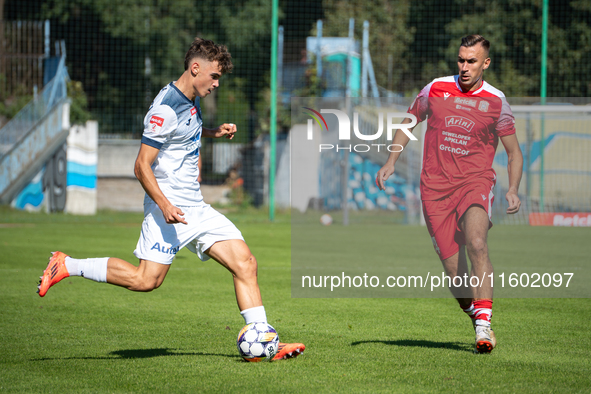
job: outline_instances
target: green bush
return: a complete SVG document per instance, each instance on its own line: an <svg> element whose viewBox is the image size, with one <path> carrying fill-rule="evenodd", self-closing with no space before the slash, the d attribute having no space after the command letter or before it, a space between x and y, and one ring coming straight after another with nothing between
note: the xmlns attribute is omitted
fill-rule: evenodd
<svg viewBox="0 0 591 394"><path fill-rule="evenodd" d="M75 125L79 124L81 125L85 124L88 120L92 119L92 115L88 109L88 103L87 96L83 88L82 82L78 81L71 81L67 83L68 96L71 100L70 111L70 124Z"/></svg>
<svg viewBox="0 0 591 394"><path fill-rule="evenodd" d="M13 118L26 104L32 100L33 96L27 92L27 90L24 85L21 84L16 88L14 93L10 95L6 95L5 92L0 91L0 117L3 117L9 119ZM0 74L0 85L5 86L3 82L6 78L4 74Z"/></svg>

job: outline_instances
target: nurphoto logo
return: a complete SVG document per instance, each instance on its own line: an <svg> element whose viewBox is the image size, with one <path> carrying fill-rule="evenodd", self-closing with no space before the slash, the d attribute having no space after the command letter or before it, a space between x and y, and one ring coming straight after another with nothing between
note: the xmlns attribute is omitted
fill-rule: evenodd
<svg viewBox="0 0 591 394"><path fill-rule="evenodd" d="M338 125L338 137L339 141L351 142L352 136L351 129L356 139L363 141L375 141L381 138L385 129L386 133L386 141L393 141L394 130L400 130L411 140L416 141L417 139L409 129L417 125L417 120L415 116L409 113L387 112L379 112L377 122L378 128L376 132L372 134L365 134L360 131L359 124L359 114L354 111L352 125L350 119L346 112L334 109L321 109L318 111L308 107L303 107L308 115L314 119L308 119L307 126L307 140L313 140L314 132L314 120L321 130L330 131L326 119L322 114L331 114L336 116ZM335 150L336 151L346 150L350 152L367 152L374 149L378 151L383 150L390 152L399 152L403 150L403 146L398 144L374 143L341 145L337 144L319 144L319 151ZM407 118L411 119L411 123L394 123Z"/></svg>

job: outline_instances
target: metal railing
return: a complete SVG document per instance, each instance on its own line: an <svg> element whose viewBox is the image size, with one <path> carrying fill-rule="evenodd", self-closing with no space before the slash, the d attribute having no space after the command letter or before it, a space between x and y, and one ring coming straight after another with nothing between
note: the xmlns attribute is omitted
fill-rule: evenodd
<svg viewBox="0 0 591 394"><path fill-rule="evenodd" d="M0 130L0 162L22 140L26 137L28 133L38 125L46 115L50 113L55 106L67 98L67 84L69 77L65 64L65 57L62 56L55 76L34 99L30 102L13 118L3 127Z"/></svg>

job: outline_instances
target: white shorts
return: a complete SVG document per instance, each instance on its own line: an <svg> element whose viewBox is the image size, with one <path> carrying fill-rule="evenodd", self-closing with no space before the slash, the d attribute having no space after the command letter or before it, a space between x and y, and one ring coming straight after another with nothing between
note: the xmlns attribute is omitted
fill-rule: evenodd
<svg viewBox="0 0 591 394"><path fill-rule="evenodd" d="M134 254L137 258L164 264L171 264L177 252L185 246L199 257L203 262L211 258L205 253L215 242L233 239L243 240L242 234L230 220L207 204L191 207L178 207L183 211L185 220L188 224L179 223L175 224L167 224L159 207L155 204L145 204L144 209L144 220L142 224L142 230Z"/></svg>

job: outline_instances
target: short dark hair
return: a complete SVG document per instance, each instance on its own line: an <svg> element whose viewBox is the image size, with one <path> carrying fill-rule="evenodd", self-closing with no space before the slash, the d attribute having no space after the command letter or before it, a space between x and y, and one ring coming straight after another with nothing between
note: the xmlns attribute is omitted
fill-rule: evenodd
<svg viewBox="0 0 591 394"><path fill-rule="evenodd" d="M461 40L461 47L471 47L477 45L479 42L485 50L487 55L487 57L490 49L490 42L483 37L483 36L477 34L473 34L463 37Z"/></svg>
<svg viewBox="0 0 591 394"><path fill-rule="evenodd" d="M213 41L204 39L197 37L191 45L185 56L184 66L186 71L188 69L192 60L197 57L212 62L217 61L222 73L230 73L233 67L230 53L228 51L226 46L222 45L216 45Z"/></svg>

